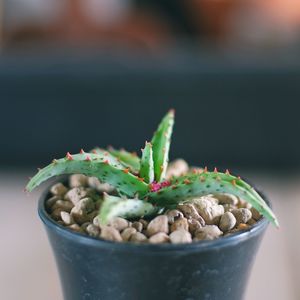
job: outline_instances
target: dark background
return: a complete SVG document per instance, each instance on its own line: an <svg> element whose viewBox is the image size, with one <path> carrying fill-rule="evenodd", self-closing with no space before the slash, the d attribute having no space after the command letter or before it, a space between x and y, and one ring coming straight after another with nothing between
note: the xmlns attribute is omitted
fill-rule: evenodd
<svg viewBox="0 0 300 300"><path fill-rule="evenodd" d="M226 56L207 51L200 55L182 51L153 57L139 53L131 53L123 51L78 52L58 51L51 53L50 49L20 56L16 53L4 53L0 62L0 99L1 103L0 126L1 134L0 167L28 166L32 167L45 165L52 159L64 156L67 151L77 152L82 148L88 150L96 145L104 147L110 144L116 147L124 147L132 151L142 148L145 140L149 140L159 121L169 108L176 108L176 122L171 151L171 158L184 157L192 164L236 168L297 170L300 164L299 145L299 135L300 65L295 57L287 57L280 54L271 58L266 55L257 59L247 54L247 59L233 55Z"/></svg>

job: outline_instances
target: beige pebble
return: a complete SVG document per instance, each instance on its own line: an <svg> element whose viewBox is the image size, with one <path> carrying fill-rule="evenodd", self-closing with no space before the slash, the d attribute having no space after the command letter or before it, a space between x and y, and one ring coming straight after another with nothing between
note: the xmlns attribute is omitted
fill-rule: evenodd
<svg viewBox="0 0 300 300"><path fill-rule="evenodd" d="M192 238L190 233L188 231L184 230L175 230L177 231L173 231L169 236L170 240L172 244L186 243L190 243L192 242Z"/></svg>
<svg viewBox="0 0 300 300"><path fill-rule="evenodd" d="M70 225L74 224L74 220L72 216L70 215L71 214L65 211L61 211L61 218L65 225Z"/></svg>
<svg viewBox="0 0 300 300"><path fill-rule="evenodd" d="M51 216L54 220L57 220L55 221L61 220L61 212L64 210L61 208L56 208L56 209L52 211Z"/></svg>
<svg viewBox="0 0 300 300"><path fill-rule="evenodd" d="M149 223L148 221L144 219L140 219L139 222L143 224L143 229L146 229Z"/></svg>
<svg viewBox="0 0 300 300"><path fill-rule="evenodd" d="M70 201L75 205L82 199L88 196L88 191L85 189L81 187L77 187L70 190L65 194L64 199Z"/></svg>
<svg viewBox="0 0 300 300"><path fill-rule="evenodd" d="M238 208L240 209L235 209L231 211L235 217L236 219L236 223L237 225L241 223L246 223L252 218L252 214L250 210L246 208Z"/></svg>
<svg viewBox="0 0 300 300"><path fill-rule="evenodd" d="M82 199L77 202L75 206L80 209L84 210L86 213L90 213L91 212L95 209L95 205L93 199L89 198L84 198Z"/></svg>
<svg viewBox="0 0 300 300"><path fill-rule="evenodd" d="M224 210L224 212L229 212L227 211L232 212L230 211L237 208L237 207L233 205L229 204L223 204Z"/></svg>
<svg viewBox="0 0 300 300"><path fill-rule="evenodd" d="M236 219L234 215L230 212L225 212L221 217L219 225L219 229L220 227L221 231L226 232L234 228L236 224Z"/></svg>
<svg viewBox="0 0 300 300"><path fill-rule="evenodd" d="M143 228L143 224L140 222L135 221L135 222L132 223L132 227L136 229L138 232L142 232Z"/></svg>
<svg viewBox="0 0 300 300"><path fill-rule="evenodd" d="M149 238L149 243L153 244L164 243L168 243L170 240L169 236L165 233L164 232L160 232L154 235Z"/></svg>
<svg viewBox="0 0 300 300"><path fill-rule="evenodd" d="M82 174L74 174L69 177L69 185L71 188L78 187L85 187L87 184L87 176L86 176Z"/></svg>
<svg viewBox="0 0 300 300"><path fill-rule="evenodd" d="M100 237L104 239L112 241L116 241L121 242L122 240L122 238L119 231L113 227L111 226L103 226L101 229Z"/></svg>
<svg viewBox="0 0 300 300"><path fill-rule="evenodd" d="M128 241L131 237L131 236L137 232L137 230L136 229L132 227L127 227L129 228L126 228L122 231L121 236L123 240L124 241Z"/></svg>
<svg viewBox="0 0 300 300"><path fill-rule="evenodd" d="M96 226L100 227L100 221L98 215L94 217L92 223Z"/></svg>
<svg viewBox="0 0 300 300"><path fill-rule="evenodd" d="M145 242L147 241L147 237L143 234L139 232L135 232L137 233L132 234L130 238L130 241L133 242Z"/></svg>
<svg viewBox="0 0 300 300"><path fill-rule="evenodd" d="M57 200L54 205L53 205L51 209L54 210L58 208L60 208L65 211L70 212L71 210L74 206L72 202L63 200Z"/></svg>
<svg viewBox="0 0 300 300"><path fill-rule="evenodd" d="M189 230L189 226L188 221L186 218L181 218L177 220L170 226L170 230L171 232L182 229L187 231Z"/></svg>
<svg viewBox="0 0 300 300"><path fill-rule="evenodd" d="M129 225L127 220L123 218L119 217L114 217L113 219L109 221L108 225L113 227L119 231L121 231L128 227L128 225Z"/></svg>
<svg viewBox="0 0 300 300"><path fill-rule="evenodd" d="M193 219L188 219L189 231L193 234L199 229L203 227L201 223L197 220Z"/></svg>
<svg viewBox="0 0 300 300"><path fill-rule="evenodd" d="M83 231L79 225L77 224L73 224L67 227L67 228L71 229L73 231L77 232L81 232L82 234Z"/></svg>
<svg viewBox="0 0 300 300"><path fill-rule="evenodd" d="M168 223L168 219L166 215L161 215L156 217L148 224L147 231L148 236L151 236L159 232L161 232L168 233L169 231Z"/></svg>
<svg viewBox="0 0 300 300"><path fill-rule="evenodd" d="M199 214L202 216L205 221L206 224L210 225L219 224L220 217L224 214L224 207L221 205L215 204L218 203L213 200L211 200L215 198L207 197L202 197L202 199L198 201L195 205L197 209Z"/></svg>
<svg viewBox="0 0 300 300"><path fill-rule="evenodd" d="M176 209L171 209L173 210L169 210L166 214L166 215L168 218L168 222L169 224L173 224L175 220L180 219L178 218L183 218L184 216L182 212Z"/></svg>
<svg viewBox="0 0 300 300"><path fill-rule="evenodd" d="M219 204L223 204L234 205L234 206L238 204L239 200L236 196L231 194L225 193L221 194L214 194L214 197L218 199L219 200Z"/></svg>
<svg viewBox="0 0 300 300"><path fill-rule="evenodd" d="M80 226L83 231L87 232L87 228L90 224L91 226L91 222L86 222L82 224L80 225L82 226Z"/></svg>
<svg viewBox="0 0 300 300"><path fill-rule="evenodd" d="M76 206L74 206L71 211L70 213L73 218L74 219L76 223L80 224L80 225L88 221L89 221L89 219L88 215L86 211Z"/></svg>
<svg viewBox="0 0 300 300"><path fill-rule="evenodd" d="M200 228L195 234L195 240L212 240L217 238L221 236L224 233L215 225L207 225L207 226Z"/></svg>
<svg viewBox="0 0 300 300"><path fill-rule="evenodd" d="M56 196L63 197L66 193L69 190L61 183L57 183L55 184L50 188L50 192L54 195Z"/></svg>
<svg viewBox="0 0 300 300"><path fill-rule="evenodd" d="M249 228L249 225L244 223L240 223L239 225L238 223L237 229L240 230L244 230Z"/></svg>
<svg viewBox="0 0 300 300"><path fill-rule="evenodd" d="M202 218L193 204L184 204L182 205L178 205L177 208L181 211L182 211L185 217L189 219L191 218L194 219L198 220L203 227L205 224L205 222L203 218Z"/></svg>
<svg viewBox="0 0 300 300"><path fill-rule="evenodd" d="M254 225L257 221L255 219L251 218L247 223L249 225Z"/></svg>
<svg viewBox="0 0 300 300"><path fill-rule="evenodd" d="M175 177L177 177L183 175L189 171L189 167L186 161L182 159L176 159L168 164L168 167L166 173L166 179L169 179L174 176Z"/></svg>
<svg viewBox="0 0 300 300"><path fill-rule="evenodd" d="M252 218L257 221L261 218L261 214L253 207L251 208Z"/></svg>
<svg viewBox="0 0 300 300"><path fill-rule="evenodd" d="M99 227L98 227L93 224L89 224L86 229L87 233L91 236L95 237L99 236L100 232L100 231Z"/></svg>
<svg viewBox="0 0 300 300"><path fill-rule="evenodd" d="M46 200L46 208L49 210L56 202L57 201L61 199L57 196L54 196Z"/></svg>
<svg viewBox="0 0 300 300"><path fill-rule="evenodd" d="M89 186L94 189L102 193L102 192L111 193L113 190L114 192L114 187L106 183L101 183L99 179L95 177L88 177L88 179L87 181Z"/></svg>
<svg viewBox="0 0 300 300"><path fill-rule="evenodd" d="M243 199L239 198L238 208L246 208L250 210L252 206L250 203Z"/></svg>

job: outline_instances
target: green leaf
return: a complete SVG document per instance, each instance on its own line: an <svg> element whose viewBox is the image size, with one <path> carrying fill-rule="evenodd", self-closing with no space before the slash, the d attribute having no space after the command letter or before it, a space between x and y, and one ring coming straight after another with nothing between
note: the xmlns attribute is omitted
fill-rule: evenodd
<svg viewBox="0 0 300 300"><path fill-rule="evenodd" d="M160 182L164 180L167 168L169 157L169 153L171 138L174 122L174 110L170 110L161 122L151 141L152 145L154 166L155 181Z"/></svg>
<svg viewBox="0 0 300 300"><path fill-rule="evenodd" d="M154 179L154 172L153 159L152 144L147 142L146 141L145 148L141 151L143 151L141 162L140 175L140 177L144 178L147 183L152 183Z"/></svg>
<svg viewBox="0 0 300 300"><path fill-rule="evenodd" d="M118 197L112 196L105 193L104 196L104 200L102 204L100 209L99 216L100 223L104 225L108 223L112 218L117 217L122 217L127 219L140 218L140 217L152 215L158 212L158 208L147 202L137 199L125 199Z"/></svg>
<svg viewBox="0 0 300 300"><path fill-rule="evenodd" d="M166 207L183 202L188 198L217 193L229 193L237 196L248 202L272 223L276 226L279 226L277 218L272 211L258 193L248 184L239 178L228 174L217 172L204 172L200 174L182 176L177 178L172 182L170 186L162 188L157 192L152 192L146 195L149 201L162 207Z"/></svg>
<svg viewBox="0 0 300 300"><path fill-rule="evenodd" d="M108 150L111 154L117 158L123 165L131 170L131 172L135 173L136 174L139 172L140 168L140 158L134 153L129 152L123 149L119 150L117 150L111 147L109 147Z"/></svg>
<svg viewBox="0 0 300 300"><path fill-rule="evenodd" d="M69 155L65 158L55 160L49 165L38 172L29 182L26 188L29 191L31 191L43 182L52 177L64 174L84 174L84 175L97 177L100 181L108 183L112 185L122 193L130 197L134 197L137 193L140 197L144 195L148 192L148 185L145 183L138 177L132 174L112 156L104 154L86 153L81 154Z"/></svg>

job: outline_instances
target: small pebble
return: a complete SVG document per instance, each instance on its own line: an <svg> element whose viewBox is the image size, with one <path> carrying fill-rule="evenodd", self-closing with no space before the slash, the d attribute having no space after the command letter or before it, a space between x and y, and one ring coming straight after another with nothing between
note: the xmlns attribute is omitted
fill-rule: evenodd
<svg viewBox="0 0 300 300"><path fill-rule="evenodd" d="M252 214L252 218L257 221L261 218L261 214L253 207L250 209Z"/></svg>
<svg viewBox="0 0 300 300"><path fill-rule="evenodd" d="M225 204L232 205L234 206L238 204L239 200L236 196L231 194L225 193L221 194L214 194L214 197L218 199L219 200L219 204Z"/></svg>
<svg viewBox="0 0 300 300"><path fill-rule="evenodd" d="M147 230L147 234L150 236L151 236L159 232L169 233L168 221L168 217L165 215L161 215L156 217L148 224Z"/></svg>
<svg viewBox="0 0 300 300"><path fill-rule="evenodd" d="M140 242L145 242L147 241L147 237L143 234L139 232L135 232L137 233L132 234L130 238L130 241L133 242L137 242L142 243Z"/></svg>
<svg viewBox="0 0 300 300"><path fill-rule="evenodd" d="M83 231L79 225L77 224L73 224L69 226L66 227L76 232L78 232L82 233Z"/></svg>
<svg viewBox="0 0 300 300"><path fill-rule="evenodd" d="M207 225L207 226L200 228L195 234L195 240L212 240L217 238L221 236L224 233L215 225Z"/></svg>
<svg viewBox="0 0 300 300"><path fill-rule="evenodd" d="M189 167L186 161L182 159L176 159L168 164L168 166L166 174L166 179L170 179L171 177L176 176L174 177L180 176L188 172L189 171Z"/></svg>
<svg viewBox="0 0 300 300"><path fill-rule="evenodd" d="M54 195L56 196L63 197L66 193L69 190L61 183L57 183L55 184L50 188L50 192Z"/></svg>
<svg viewBox="0 0 300 300"><path fill-rule="evenodd" d="M231 211L233 215L234 215L236 219L236 223L237 225L241 223L246 223L252 218L252 214L250 210L246 208L238 208L240 209L235 209Z"/></svg>
<svg viewBox="0 0 300 300"><path fill-rule="evenodd" d="M166 214L168 218L168 222L169 224L173 224L175 220L180 219L178 218L183 218L184 216L182 212L176 209L175 209L168 211Z"/></svg>
<svg viewBox="0 0 300 300"><path fill-rule="evenodd" d="M57 201L61 199L57 196L54 196L46 200L46 208L49 210L56 202Z"/></svg>
<svg viewBox="0 0 300 300"><path fill-rule="evenodd" d="M100 231L99 227L96 226L92 224L89 224L86 228L87 233L91 236L95 237L99 236L100 232Z"/></svg>
<svg viewBox="0 0 300 300"><path fill-rule="evenodd" d="M137 232L137 230L136 229L132 227L127 227L129 228L126 228L122 231L121 236L123 240L124 241L128 241L131 237L131 236Z"/></svg>
<svg viewBox="0 0 300 300"><path fill-rule="evenodd" d="M181 205L178 205L178 209L183 212L184 216L189 219L191 218L194 219L198 220L200 223L200 224L204 225L205 223L204 219L201 217L193 204L185 204Z"/></svg>
<svg viewBox="0 0 300 300"><path fill-rule="evenodd" d="M194 234L197 230L203 227L199 221L194 219L188 219L189 229L190 233Z"/></svg>
<svg viewBox="0 0 300 300"><path fill-rule="evenodd" d="M128 227L129 225L127 220L123 218L119 217L116 217L114 218L110 221L108 225L113 227L119 231L121 231Z"/></svg>
<svg viewBox="0 0 300 300"><path fill-rule="evenodd" d="M170 230L171 232L182 229L187 231L189 230L189 226L188 221L186 218L181 218L177 220L170 226Z"/></svg>
<svg viewBox="0 0 300 300"><path fill-rule="evenodd" d="M136 222L138 221L132 223L132 227L136 229L138 232L142 232L143 228L143 224L140 222Z"/></svg>
<svg viewBox="0 0 300 300"><path fill-rule="evenodd" d="M184 230L175 230L177 231L173 231L169 236L170 240L172 244L189 243L190 243L192 242L192 238L190 233L188 231Z"/></svg>
<svg viewBox="0 0 300 300"><path fill-rule="evenodd" d="M122 238L119 231L113 227L111 226L104 226L101 228L101 232L100 237L106 240L121 242L122 240Z"/></svg>
<svg viewBox="0 0 300 300"><path fill-rule="evenodd" d="M61 211L61 218L65 225L69 225L74 224L74 220L72 216L67 212L65 211Z"/></svg>
<svg viewBox="0 0 300 300"><path fill-rule="evenodd" d="M72 202L68 201L61 200L57 200L54 205L53 205L51 209L54 210L60 208L65 211L70 212L71 210L74 206Z"/></svg>
<svg viewBox="0 0 300 300"><path fill-rule="evenodd" d="M236 219L234 215L230 212L225 212L221 217L219 225L219 229L220 227L221 231L226 232L234 228L236 224Z"/></svg>
<svg viewBox="0 0 300 300"><path fill-rule="evenodd" d="M168 243L170 240L169 236L166 233L160 232L154 235L149 238L149 243L153 244L164 243Z"/></svg>
<svg viewBox="0 0 300 300"><path fill-rule="evenodd" d="M244 230L250 227L249 226L248 224L240 223L239 225L238 223L237 229L240 230Z"/></svg>
<svg viewBox="0 0 300 300"><path fill-rule="evenodd" d="M69 184L71 188L78 187L85 187L87 184L87 176L80 174L74 174L69 177Z"/></svg>

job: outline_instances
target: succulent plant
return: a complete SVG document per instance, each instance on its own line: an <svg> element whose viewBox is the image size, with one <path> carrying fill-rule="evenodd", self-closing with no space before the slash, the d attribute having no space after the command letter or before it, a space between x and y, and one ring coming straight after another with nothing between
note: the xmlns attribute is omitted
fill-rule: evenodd
<svg viewBox="0 0 300 300"><path fill-rule="evenodd" d="M102 224L107 223L113 217L118 216L128 218L133 218L158 214L166 209L172 208L181 203L198 196L220 193L229 193L240 197L249 203L272 223L278 227L278 222L273 212L255 189L239 177L233 176L227 171L223 173L215 169L211 172L204 168L179 177L174 177L169 180L164 180L167 168L170 144L174 120L174 110L170 110L162 120L150 143L146 142L141 159L137 155L123 150L116 150L111 147L107 149L96 148L87 153L82 150L77 154L72 155L68 152L64 158L53 160L51 164L40 170L28 183L26 190L31 191L46 180L54 176L65 174L81 174L96 177L102 182L106 182L115 187L118 192L118 196L104 195L104 200L99 212L99 219Z"/></svg>

